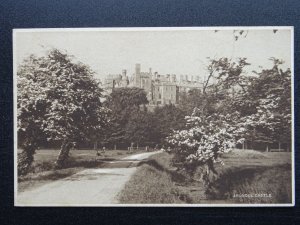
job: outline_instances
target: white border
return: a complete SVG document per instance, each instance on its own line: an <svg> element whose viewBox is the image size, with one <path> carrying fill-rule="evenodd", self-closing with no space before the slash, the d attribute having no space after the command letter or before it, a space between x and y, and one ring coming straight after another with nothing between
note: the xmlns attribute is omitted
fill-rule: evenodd
<svg viewBox="0 0 300 225"><path fill-rule="evenodd" d="M34 206L45 207L86 207L137 207L135 206L144 207L288 207L295 206L295 145L294 141L295 129L294 100L294 26L237 26L219 27L215 27L133 27L127 28L123 27L111 28L42 28L30 29L32 28L24 29L13 29L13 78L14 110L14 206L23 206L30 207ZM123 31L121 32L140 31L183 31L216 30L240 30L238 29L251 30L271 30L275 29L286 30L291 30L291 90L292 96L291 95L292 110L292 147L291 151L292 155L292 203L280 204L212 204L141 204L85 204L63 205L50 204L46 205L41 205L37 204L27 205L18 204L17 199L17 191L18 187L17 176L17 79L16 72L17 74L16 55L16 39L17 33L24 32L78 32L83 31L106 32Z"/></svg>
<svg viewBox="0 0 300 225"><path fill-rule="evenodd" d="M295 74L294 73L294 27L291 27L291 95L292 93L291 100L292 119L292 133L291 131L292 139L292 206L295 206L295 139L294 141L295 135L295 117L294 94L295 94L294 85Z"/></svg>
<svg viewBox="0 0 300 225"><path fill-rule="evenodd" d="M17 59L16 48L16 30L13 30L13 75L13 101L14 109L13 107L14 121L13 119L14 123L14 206L18 206L17 201L18 179L17 164L17 148L18 144L17 139L17 67L16 63Z"/></svg>

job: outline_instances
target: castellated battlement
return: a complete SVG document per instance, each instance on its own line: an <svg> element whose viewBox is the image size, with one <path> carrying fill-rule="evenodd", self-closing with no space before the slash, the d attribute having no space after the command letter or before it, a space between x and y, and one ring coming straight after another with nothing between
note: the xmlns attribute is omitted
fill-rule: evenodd
<svg viewBox="0 0 300 225"><path fill-rule="evenodd" d="M106 90L111 90L115 88L126 87L138 87L144 89L147 94L149 104L154 105L176 104L179 99L179 92L187 92L193 89L203 89L203 82L200 81L200 76L192 76L184 75L176 76L176 74L167 74L163 75L156 72L152 72L152 68L149 68L148 72L142 72L141 68L141 64L137 63L135 66L134 74L130 77L128 75L126 69L123 69L121 74L109 74L105 79L103 85Z"/></svg>

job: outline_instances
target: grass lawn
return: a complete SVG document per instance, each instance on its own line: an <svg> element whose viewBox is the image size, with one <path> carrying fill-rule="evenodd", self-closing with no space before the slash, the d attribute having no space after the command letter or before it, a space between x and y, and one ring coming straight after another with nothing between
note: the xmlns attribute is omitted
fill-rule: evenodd
<svg viewBox="0 0 300 225"><path fill-rule="evenodd" d="M175 181L184 181L184 177L172 170L169 166L171 158L168 153L162 153L151 156L149 160L140 163L138 170L128 182L125 187L118 196L120 203L135 204L133 203L142 204L169 203L178 204L182 203L191 202L188 195L183 191L182 191L176 186Z"/></svg>
<svg viewBox="0 0 300 225"><path fill-rule="evenodd" d="M216 199L238 203L291 203L292 199L292 191L291 182L292 178L291 165L291 152L259 152L251 150L244 151L242 150L235 150L227 155L224 155L225 166L217 168L218 173L215 178L208 188L207 192L209 199ZM249 196L245 196L245 194L252 194Z"/></svg>
<svg viewBox="0 0 300 225"><path fill-rule="evenodd" d="M42 149L44 150L37 150L34 156L34 162L31 170L27 175L18 177L18 191L20 192L58 180L72 175L78 172L87 168L102 167L107 161L111 161L119 159L125 157L129 154L140 153L143 151L135 151L131 153L125 150L108 150L100 156L96 156L96 150L70 150L70 157L64 169L55 169L55 162L59 154L59 150Z"/></svg>
<svg viewBox="0 0 300 225"><path fill-rule="evenodd" d="M210 185L205 185L202 181L198 179L200 174L196 172L192 177L182 172L177 171L171 164L172 155L165 153L152 156L150 160L141 164L137 171L119 195L119 199L121 203L194 203L210 204L227 203L291 203L291 152L260 152L252 150L234 150L223 157L225 164L224 166L216 165L217 174L212 175Z"/></svg>

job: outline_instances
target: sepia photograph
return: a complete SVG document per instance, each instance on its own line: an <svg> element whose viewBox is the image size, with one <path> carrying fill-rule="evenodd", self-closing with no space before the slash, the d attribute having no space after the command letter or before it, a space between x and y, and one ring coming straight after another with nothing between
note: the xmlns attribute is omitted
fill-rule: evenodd
<svg viewBox="0 0 300 225"><path fill-rule="evenodd" d="M14 206L133 206L208 207L295 206L294 163L294 27L271 27L166 27L17 29L13 30L14 107Z"/></svg>

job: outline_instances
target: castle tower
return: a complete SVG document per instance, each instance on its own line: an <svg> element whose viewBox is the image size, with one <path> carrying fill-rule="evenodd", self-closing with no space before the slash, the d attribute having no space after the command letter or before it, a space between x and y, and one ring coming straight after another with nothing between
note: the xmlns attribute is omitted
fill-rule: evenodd
<svg viewBox="0 0 300 225"><path fill-rule="evenodd" d="M174 74L172 74L172 77L171 82L174 82L175 84L176 80L176 75Z"/></svg>
<svg viewBox="0 0 300 225"><path fill-rule="evenodd" d="M171 81L170 76L170 74L166 74L166 78L169 83Z"/></svg>
<svg viewBox="0 0 300 225"><path fill-rule="evenodd" d="M123 87L127 87L129 83L129 81L127 75L127 70L123 69L122 71L121 82L121 86Z"/></svg>
<svg viewBox="0 0 300 225"><path fill-rule="evenodd" d="M122 79L125 79L126 77L127 71L128 70L124 69L122 71Z"/></svg>
<svg viewBox="0 0 300 225"><path fill-rule="evenodd" d="M180 82L183 82L184 80L184 76L182 75L180 75Z"/></svg>
<svg viewBox="0 0 300 225"><path fill-rule="evenodd" d="M141 70L141 64L136 64L135 67L135 72L136 74L140 74Z"/></svg>
<svg viewBox="0 0 300 225"><path fill-rule="evenodd" d="M141 66L140 64L136 64L135 67L135 85L136 87L140 87L141 83Z"/></svg>

